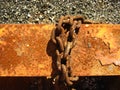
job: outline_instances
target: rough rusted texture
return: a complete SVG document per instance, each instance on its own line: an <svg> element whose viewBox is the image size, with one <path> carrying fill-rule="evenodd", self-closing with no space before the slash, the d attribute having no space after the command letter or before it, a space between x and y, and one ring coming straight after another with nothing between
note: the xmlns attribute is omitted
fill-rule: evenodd
<svg viewBox="0 0 120 90"><path fill-rule="evenodd" d="M116 25L108 24L110 25L104 24L98 24L94 25L82 25L80 32L78 36L77 44L75 48L74 48L72 52L72 56L73 60L72 61L73 75L84 76L95 75L118 75L120 74L119 69L120 71L120 67L114 65L120 65L120 25Z"/></svg>
<svg viewBox="0 0 120 90"><path fill-rule="evenodd" d="M0 75L5 76L49 76L51 73L52 68L51 67L51 61L52 63L51 57L48 56L46 49L48 42L50 38L50 33L53 27L53 25L29 25L18 25L12 24L2 25L1 23L0 28Z"/></svg>
<svg viewBox="0 0 120 90"><path fill-rule="evenodd" d="M54 45L50 44L50 42L49 42L52 29L54 28L54 25L33 25L35 24L29 25L25 24L21 25L13 24L1 24L0 27L0 75L3 76L50 76L52 71L52 61L53 57L51 57L52 54L55 49ZM120 59L120 54L119 56L120 50L120 25L113 25L111 24L107 25L103 24L105 25L95 24L97 25L83 25L81 26L77 41L77 44L72 51L72 59L71 63L72 71L73 76L81 76L102 75L120 75L120 71L119 73L120 68L119 66L115 66L114 64L119 65Z"/></svg>

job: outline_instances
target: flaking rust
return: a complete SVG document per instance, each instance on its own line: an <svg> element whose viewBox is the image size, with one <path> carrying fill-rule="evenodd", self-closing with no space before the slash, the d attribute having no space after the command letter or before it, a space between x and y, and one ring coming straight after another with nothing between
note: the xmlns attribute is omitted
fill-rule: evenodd
<svg viewBox="0 0 120 90"><path fill-rule="evenodd" d="M73 58L73 65L72 65L74 69L73 72L74 75L81 75L85 76L94 75L118 75L120 74L119 70L120 70L120 36L120 25L106 24L86 25L88 24L84 25L82 25L79 35L78 40L76 47L77 48L73 50L73 56L75 56L75 58Z"/></svg>
<svg viewBox="0 0 120 90"><path fill-rule="evenodd" d="M47 25L21 24L1 24L0 27L0 76L50 76L52 71L52 57L53 49L55 48L54 44L50 44L50 37L52 30L55 26L56 25ZM78 35L77 42L77 44L73 49L71 53L72 55L71 68L72 66L72 75L75 76L84 76L111 75L120 75L120 25L106 24L83 24L85 25L81 25L80 31Z"/></svg>

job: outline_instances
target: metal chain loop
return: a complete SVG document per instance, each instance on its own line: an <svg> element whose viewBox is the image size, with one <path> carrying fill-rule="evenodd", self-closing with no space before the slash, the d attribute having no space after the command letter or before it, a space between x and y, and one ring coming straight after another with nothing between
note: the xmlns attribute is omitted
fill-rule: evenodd
<svg viewBox="0 0 120 90"><path fill-rule="evenodd" d="M57 58L57 67L59 71L60 72L58 76L57 75L58 82L64 82L67 86L68 84L68 86L73 84L72 80L74 80L74 76L72 79L71 72L70 64L71 58L71 52L72 48L76 45L76 39L80 29L80 25L83 24L92 24L92 22L90 21L83 20L85 19L81 16L75 16L65 15L67 16L62 16L59 21L58 23L52 32L51 36L51 40L56 44L57 48L56 52Z"/></svg>

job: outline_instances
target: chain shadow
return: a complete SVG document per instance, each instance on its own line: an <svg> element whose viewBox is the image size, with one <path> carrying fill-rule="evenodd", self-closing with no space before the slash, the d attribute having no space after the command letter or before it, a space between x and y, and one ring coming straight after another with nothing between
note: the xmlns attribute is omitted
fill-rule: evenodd
<svg viewBox="0 0 120 90"><path fill-rule="evenodd" d="M57 49L56 45L53 43L51 39L50 39L47 44L46 53L47 51L48 57L49 55L52 59L52 70L51 77L53 78L57 75L58 71L57 66L56 60L57 61L56 49Z"/></svg>

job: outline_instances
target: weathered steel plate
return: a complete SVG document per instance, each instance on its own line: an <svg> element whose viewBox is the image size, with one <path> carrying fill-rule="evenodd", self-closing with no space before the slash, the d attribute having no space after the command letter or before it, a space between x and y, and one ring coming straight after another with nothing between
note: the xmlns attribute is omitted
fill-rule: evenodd
<svg viewBox="0 0 120 90"><path fill-rule="evenodd" d="M0 27L0 75L3 76L48 76L50 75L52 70L51 65L52 60L50 56L49 57L46 50L48 42L50 38L50 33L54 25L34 25L16 24L1 24Z"/></svg>
<svg viewBox="0 0 120 90"><path fill-rule="evenodd" d="M72 63L73 75L83 76L87 76L92 75L92 76L103 75L120 75L120 25L106 24L97 24L95 25L82 25L82 27L78 36L78 41L76 47L73 49L72 54L73 58Z"/></svg>
<svg viewBox="0 0 120 90"><path fill-rule="evenodd" d="M29 24L1 24L0 27L0 76L50 76L52 72L52 68L54 68L53 63L55 51L55 46L54 44L50 42L50 37L52 29L56 26L53 25ZM120 46L120 25L106 24L93 24L89 25L87 24L81 26L77 41L77 44L72 51L72 62L71 60L72 74L75 76L87 76L108 75L120 75Z"/></svg>

